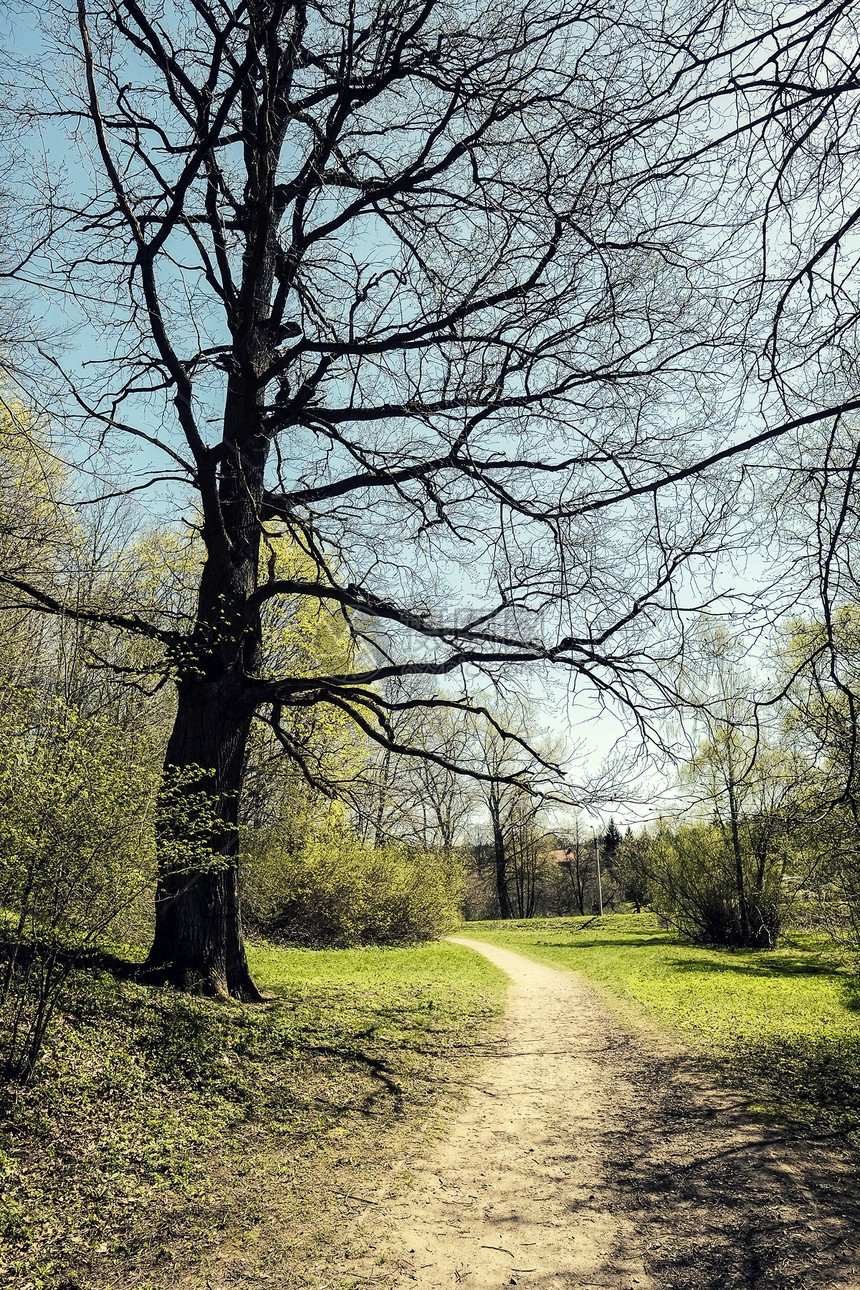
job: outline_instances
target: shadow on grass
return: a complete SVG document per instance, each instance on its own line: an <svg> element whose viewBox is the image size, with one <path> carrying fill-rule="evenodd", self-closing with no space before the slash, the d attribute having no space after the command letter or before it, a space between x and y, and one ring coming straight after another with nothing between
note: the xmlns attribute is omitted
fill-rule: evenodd
<svg viewBox="0 0 860 1290"><path fill-rule="evenodd" d="M126 989L93 978L67 1003L66 1014L84 1033L121 1026L129 1057L145 1066L148 1083L169 1089L172 1097L200 1099L249 1110L246 1119L270 1112L300 1111L311 1101L325 1105L335 1119L346 1113L403 1115L404 1093L397 1067L420 1066L439 1050L421 1033L399 1033L393 1007L349 1013L347 1020L327 1015L328 996L323 991L314 1000L281 998L262 1008L249 1010L169 990L155 992L134 984ZM381 1043L376 1037L378 1030L393 1027L395 1034Z"/></svg>
<svg viewBox="0 0 860 1290"><path fill-rule="evenodd" d="M723 947L702 947L721 957L717 959L668 958L666 966L679 973L691 975L730 972L766 978L784 977L826 977L840 981L845 981L845 969L839 965L811 961L808 954L770 956L768 951Z"/></svg>
<svg viewBox="0 0 860 1290"><path fill-rule="evenodd" d="M560 941L537 940L532 943L534 947L565 949L600 949L609 947L626 948L637 948L652 945L666 945L667 941L666 935L644 936L640 934L632 934L628 936L602 936L598 939L581 939L573 936L568 939Z"/></svg>
<svg viewBox="0 0 860 1290"><path fill-rule="evenodd" d="M856 975L843 979L840 984L843 996L842 1001L844 1006L851 1011L860 1012L860 977Z"/></svg>
<svg viewBox="0 0 860 1290"><path fill-rule="evenodd" d="M773 1112L777 1118L803 1124L815 1132L850 1131L860 1127L860 1035L843 1034L833 1035L767 1036L759 1039L735 1041L729 1051L718 1060L717 1069L721 1077L733 1086L746 1090Z"/></svg>
<svg viewBox="0 0 860 1290"><path fill-rule="evenodd" d="M23 941L0 934L0 963L7 963L12 957L21 966L28 966L33 962L55 958L56 962L74 971L87 972L103 972L118 981L138 980L142 971L141 962L117 955L101 948L83 947L71 945L57 945L39 940Z"/></svg>

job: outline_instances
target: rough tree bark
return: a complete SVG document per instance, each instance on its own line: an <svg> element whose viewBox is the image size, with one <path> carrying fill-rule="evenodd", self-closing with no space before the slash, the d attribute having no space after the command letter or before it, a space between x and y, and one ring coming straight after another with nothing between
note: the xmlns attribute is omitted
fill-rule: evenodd
<svg viewBox="0 0 860 1290"><path fill-rule="evenodd" d="M185 809L177 817L176 804L171 795L162 804L158 825L162 843L162 855L180 856L179 862L162 862L157 888L154 938L145 969L164 973L178 987L247 1000L260 999L250 973L243 944L238 879L238 821L244 757L253 711L244 692L222 680L186 682L179 687L177 715L165 758L165 785L181 781L191 793L200 795L204 830L211 855L192 870L181 860L189 831L201 829Z"/></svg>

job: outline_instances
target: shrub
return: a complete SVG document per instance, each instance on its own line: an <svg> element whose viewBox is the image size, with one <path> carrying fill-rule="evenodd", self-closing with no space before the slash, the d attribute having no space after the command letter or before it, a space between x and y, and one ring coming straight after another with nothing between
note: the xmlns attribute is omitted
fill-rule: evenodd
<svg viewBox="0 0 860 1290"><path fill-rule="evenodd" d="M76 962L102 938L122 911L129 907L152 881L154 861L151 824L154 781L152 770L134 736L100 718L85 718L64 703L20 691L3 695L5 709L0 716L0 1058L6 1079L26 1080L30 1076L64 986Z"/></svg>
<svg viewBox="0 0 860 1290"><path fill-rule="evenodd" d="M288 834L275 831L246 835L243 860L243 911L248 923L269 935L308 945L401 944L440 937L458 923L462 867L453 853L415 852L400 846L367 847L335 818L327 828L314 831L292 843Z"/></svg>
<svg viewBox="0 0 860 1290"><path fill-rule="evenodd" d="M735 857L723 833L718 827L703 825L684 825L675 829L661 828L639 861L647 876L648 893L653 904L686 936L699 943L770 948L775 946L781 929L785 907L781 866L772 865L759 872L754 856L748 855L743 858L745 914L742 910Z"/></svg>

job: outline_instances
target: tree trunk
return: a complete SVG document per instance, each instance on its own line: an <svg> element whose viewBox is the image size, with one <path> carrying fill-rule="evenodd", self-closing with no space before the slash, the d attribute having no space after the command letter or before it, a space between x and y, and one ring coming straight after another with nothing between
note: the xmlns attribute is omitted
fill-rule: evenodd
<svg viewBox="0 0 860 1290"><path fill-rule="evenodd" d="M178 710L165 761L164 786L159 812L161 868L156 897L155 935L146 968L162 974L178 987L220 997L256 1001L263 998L252 980L243 944L238 887L238 814L243 762L252 716L247 696L229 693L229 684L198 680L180 685Z"/></svg>
<svg viewBox="0 0 860 1290"><path fill-rule="evenodd" d="M573 848L568 847L566 851L567 858L565 864L570 879L573 896L580 914L585 915L585 887L580 843L577 841Z"/></svg>
<svg viewBox="0 0 860 1290"><path fill-rule="evenodd" d="M191 412L192 386L184 369L176 363L176 406L195 460L203 519L202 536L206 550L193 632L178 645L175 658L179 705L167 752L160 826L161 852L155 935L148 962L183 987L248 1000L261 999L250 975L242 939L237 871L239 848L237 825L245 754L254 712L262 697L256 683L263 670L261 619L257 600L266 466L276 428L265 391L272 382L291 285L285 272L276 282L275 267L284 260L278 232L286 205L277 188L279 158L292 113L284 87L292 45L283 46L276 19L259 11L246 24L246 55L263 78L256 90L248 77L241 98L242 140L246 169L242 218L237 220L243 243L240 280L228 293L227 321L231 337L222 436L216 452L204 446ZM171 817L171 803L163 799L177 780L179 805L194 804L195 789L209 799L211 818L207 827L190 832L204 835L209 854L184 862L189 820ZM213 150L208 182L219 171ZM260 65L260 40L268 52ZM286 336L296 334L289 318Z"/></svg>
<svg viewBox="0 0 860 1290"><path fill-rule="evenodd" d="M738 825L738 814L733 784L730 780L728 787L731 838L735 868L735 880L737 892L739 911L740 936L743 944L748 944L750 939L750 927L746 895L743 862L743 856Z"/></svg>
<svg viewBox="0 0 860 1290"><path fill-rule="evenodd" d="M255 1002L263 998L252 980L243 944L238 883L239 838L237 830L245 755L254 712L259 699L254 682L263 669L260 610L250 602L258 586L261 533L260 510L270 441L262 426L265 382L259 376L272 358L272 341L263 322L270 312L274 236L271 205L264 200L265 221L256 248L250 235L243 268L244 325L235 332L235 367L228 385L224 415L224 454L216 472L201 489L204 517L202 534L207 553L201 576L194 630L176 649L178 708L165 759L159 818L159 875L154 942L146 964L182 988Z"/></svg>
<svg viewBox="0 0 860 1290"><path fill-rule="evenodd" d="M386 749L382 764L379 785L379 794L374 827L374 848L380 848L385 845L387 838L384 828L385 810L390 782L391 751Z"/></svg>
<svg viewBox="0 0 860 1290"><path fill-rule="evenodd" d="M499 903L500 919L510 919L513 913L507 885L507 855L503 830L494 817L493 822L493 833L496 889Z"/></svg>

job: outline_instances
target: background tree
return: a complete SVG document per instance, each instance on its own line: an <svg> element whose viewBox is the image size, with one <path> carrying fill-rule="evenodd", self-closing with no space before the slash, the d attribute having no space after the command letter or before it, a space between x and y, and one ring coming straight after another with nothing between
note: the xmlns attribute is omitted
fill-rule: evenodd
<svg viewBox="0 0 860 1290"><path fill-rule="evenodd" d="M634 833L629 827L618 849L616 860L616 871L621 898L633 904L635 911L638 915L649 900L648 885L648 857L649 843L646 835L641 832Z"/></svg>
<svg viewBox="0 0 860 1290"><path fill-rule="evenodd" d="M622 835L615 822L615 818L611 817L605 833L601 837L600 842L602 859L610 871L613 867L622 839Z"/></svg>
<svg viewBox="0 0 860 1290"><path fill-rule="evenodd" d="M499 725L473 724L471 757L473 766L481 770L482 776L476 783L476 795L486 813L489 836L489 854L499 918L532 917L535 905L539 842L545 832L538 823L541 817L543 793L552 785L544 769L521 743L506 737ZM510 707L505 715L507 724L520 724L522 720Z"/></svg>
<svg viewBox="0 0 860 1290"><path fill-rule="evenodd" d="M596 885L596 871L593 841L580 818L576 818L572 828L568 828L560 833L559 840L564 850L564 857L561 861L568 879L575 907L582 916L590 905Z"/></svg>
<svg viewBox="0 0 860 1290"><path fill-rule="evenodd" d="M810 880L803 884L806 896L814 896L818 920L833 937L856 947L860 942L860 860L858 854L857 752L858 616L856 605L847 603L832 607L825 621L796 620L777 655L777 674L786 687L785 737L806 769L800 795L810 856L817 856L818 864L810 867Z"/></svg>
<svg viewBox="0 0 860 1290"><path fill-rule="evenodd" d="M550 835L541 828L541 803L520 792L509 813L505 831L505 846L509 886L514 916L521 919L534 917L538 911L541 893L542 864L551 848Z"/></svg>
<svg viewBox="0 0 860 1290"><path fill-rule="evenodd" d="M67 480L54 452L44 424L14 396L0 394L0 565L9 576L63 585L75 568L79 534L62 506ZM55 665L58 644L67 631L69 624L51 623L25 603L8 607L0 617L0 673L4 687L41 686L47 661Z"/></svg>

